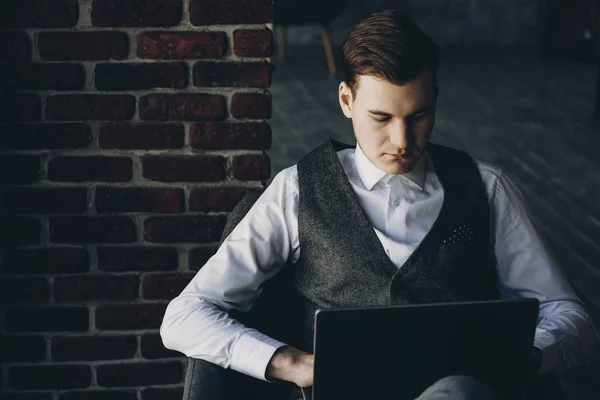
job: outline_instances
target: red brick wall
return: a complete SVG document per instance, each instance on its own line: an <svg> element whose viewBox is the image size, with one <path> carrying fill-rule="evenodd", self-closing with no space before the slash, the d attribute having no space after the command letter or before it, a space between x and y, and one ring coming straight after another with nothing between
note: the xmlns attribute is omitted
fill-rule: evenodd
<svg viewBox="0 0 600 400"><path fill-rule="evenodd" d="M264 60L271 55L272 32L264 25L272 20L272 0L21 0L4 2L0 9L0 149L2 266L1 301L6 302L0 334L1 390L5 399L68 400L180 399L186 359L164 348L157 332L166 306L214 251L230 210L245 193L263 186L271 171L265 151L271 146L269 85L273 67Z"/></svg>

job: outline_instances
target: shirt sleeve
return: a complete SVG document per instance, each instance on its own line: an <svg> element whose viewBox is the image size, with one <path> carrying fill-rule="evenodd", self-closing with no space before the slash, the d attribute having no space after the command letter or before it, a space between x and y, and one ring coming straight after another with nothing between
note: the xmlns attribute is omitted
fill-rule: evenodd
<svg viewBox="0 0 600 400"><path fill-rule="evenodd" d="M500 173L495 184L492 202L492 227L500 290L507 298L532 297L541 301L534 345L542 350L542 362L540 373L562 370L587 363L598 336L592 321L561 270L545 242L536 229L534 220L521 192L514 182L504 174Z"/></svg>
<svg viewBox="0 0 600 400"><path fill-rule="evenodd" d="M181 293L168 304L160 329L160 333L165 347L182 353L189 357L202 359L226 368L230 368L259 379L266 380L265 373L267 365L275 351L285 344L254 329L248 328L229 316L228 311L248 311L262 292L262 284L277 274L293 252L293 247L297 247L297 228L296 224L297 206L297 188L294 184L294 170L290 168L279 173L246 215L232 231L216 252L198 272Z"/></svg>

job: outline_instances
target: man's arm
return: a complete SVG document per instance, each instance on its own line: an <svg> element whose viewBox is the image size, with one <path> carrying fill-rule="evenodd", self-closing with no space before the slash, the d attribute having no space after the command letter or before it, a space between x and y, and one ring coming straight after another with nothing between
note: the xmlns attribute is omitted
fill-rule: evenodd
<svg viewBox="0 0 600 400"><path fill-rule="evenodd" d="M297 247L297 191L295 183L295 170L291 168L277 175L262 195L222 244L217 252L200 270L179 296L169 303L159 332L166 348L178 351L189 357L203 359L226 368L230 368L265 381L267 367L277 349L283 348L284 344L257 331L246 327L229 316L229 310L248 311L262 292L262 284L277 273ZM274 362L281 367L281 357L285 360L286 351L279 351ZM288 376L278 368L276 378Z"/></svg>
<svg viewBox="0 0 600 400"><path fill-rule="evenodd" d="M597 334L590 318L543 240L537 231L532 217L521 192L512 180L502 173L496 179L492 201L492 221L493 239L499 277L499 285L503 294L508 298L527 297L536 297L540 302L540 310L534 345L542 350L540 373L556 371L587 363L597 339Z"/></svg>

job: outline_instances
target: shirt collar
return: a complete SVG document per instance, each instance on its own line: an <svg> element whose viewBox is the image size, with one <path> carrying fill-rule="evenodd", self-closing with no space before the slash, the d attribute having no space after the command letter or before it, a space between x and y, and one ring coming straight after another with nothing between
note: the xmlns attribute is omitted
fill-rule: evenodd
<svg viewBox="0 0 600 400"><path fill-rule="evenodd" d="M374 186L379 182L388 183L397 176L418 186L419 189L423 190L425 181L425 174L426 170L425 165L425 155L422 156L415 167L410 171L404 174L398 175L389 174L374 165L366 156L363 152L358 143L357 144L355 154L355 164L358 174L367 190L371 191Z"/></svg>

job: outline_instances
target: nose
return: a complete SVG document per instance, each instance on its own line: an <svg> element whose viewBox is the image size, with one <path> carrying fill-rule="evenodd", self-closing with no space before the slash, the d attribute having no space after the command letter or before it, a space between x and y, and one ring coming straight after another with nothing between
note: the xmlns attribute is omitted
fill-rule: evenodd
<svg viewBox="0 0 600 400"><path fill-rule="evenodd" d="M399 148L404 150L410 148L410 133L408 125L404 121L400 121L394 126L389 127L391 130L389 134L389 139L391 143Z"/></svg>

